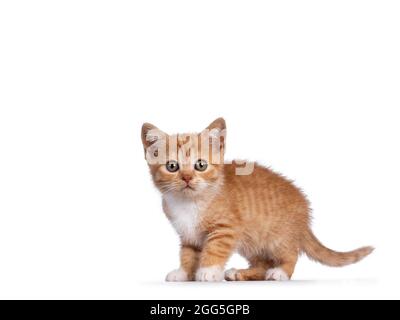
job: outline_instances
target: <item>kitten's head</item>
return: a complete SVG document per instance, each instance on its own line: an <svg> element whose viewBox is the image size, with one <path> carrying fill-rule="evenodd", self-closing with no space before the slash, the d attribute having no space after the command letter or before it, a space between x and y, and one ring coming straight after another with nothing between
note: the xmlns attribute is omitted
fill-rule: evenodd
<svg viewBox="0 0 400 320"><path fill-rule="evenodd" d="M224 119L219 118L214 121L204 130L200 133L180 134L168 135L153 125L148 123L143 124L141 135L145 153L145 157L149 165L151 174L154 182L158 189L163 193L174 193L186 196L194 196L203 194L209 191L214 192L222 182L223 176L224 152L225 148L226 128Z"/></svg>

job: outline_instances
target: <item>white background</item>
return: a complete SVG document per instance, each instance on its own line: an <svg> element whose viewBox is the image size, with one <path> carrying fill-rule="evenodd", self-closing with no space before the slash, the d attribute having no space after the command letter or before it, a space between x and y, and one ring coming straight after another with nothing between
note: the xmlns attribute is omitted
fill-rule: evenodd
<svg viewBox="0 0 400 320"><path fill-rule="evenodd" d="M265 299L288 298L399 298L399 167L400 9L398 1L213 1L3 1L0 5L0 298L167 298L178 299L201 298L242 298ZM178 239L161 210L159 194L152 185L140 142L140 126L148 120L168 132L200 130L219 115L225 117L228 127L228 158L245 158L259 161L295 180L311 199L314 215L313 229L322 242L336 250L350 250L362 245L374 245L378 250L359 264L337 269L316 264L304 257L300 259L292 283L164 283L164 276L178 265ZM234 256L228 266L245 266L244 260Z"/></svg>

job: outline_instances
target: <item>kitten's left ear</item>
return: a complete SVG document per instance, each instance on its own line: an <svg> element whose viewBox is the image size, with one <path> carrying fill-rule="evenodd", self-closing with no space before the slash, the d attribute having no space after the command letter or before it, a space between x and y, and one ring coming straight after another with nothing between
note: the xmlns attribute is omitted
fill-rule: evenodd
<svg viewBox="0 0 400 320"><path fill-rule="evenodd" d="M213 121L206 129L211 130L216 129L220 131L225 130L226 130L226 125L225 120L221 117Z"/></svg>
<svg viewBox="0 0 400 320"><path fill-rule="evenodd" d="M221 150L224 152L225 148L226 132L226 125L225 120L221 117L213 121L204 131L208 131L209 137L218 141Z"/></svg>

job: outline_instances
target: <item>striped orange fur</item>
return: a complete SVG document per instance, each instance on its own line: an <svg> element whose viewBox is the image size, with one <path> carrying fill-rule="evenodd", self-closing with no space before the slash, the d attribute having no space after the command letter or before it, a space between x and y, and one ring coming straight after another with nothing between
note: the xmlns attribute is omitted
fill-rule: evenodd
<svg viewBox="0 0 400 320"><path fill-rule="evenodd" d="M177 231L181 239L181 267L167 275L167 281L186 281L190 280L207 281L234 280L286 280L291 278L300 252L304 252L311 258L329 266L342 266L359 261L374 249L370 247L365 247L349 252L342 253L331 250L322 245L313 234L310 228L310 213L309 204L303 193L291 182L282 176L258 164L254 164L251 174L239 175L237 169L242 167L242 163L224 163L225 136L226 128L225 122L221 117L206 127L213 132L211 139L200 140L201 134L191 134L167 135L152 125L147 123L142 126L142 138L145 154L159 157L163 161L149 163L151 175L156 186L162 193L164 211ZM235 250L249 261L249 268L240 270L233 269L226 271L224 277L224 266ZM168 171L166 163L174 160L179 169L173 172ZM198 170L196 163L200 158L208 164L205 170ZM209 143L206 153L200 149ZM217 147L211 144L216 141Z"/></svg>

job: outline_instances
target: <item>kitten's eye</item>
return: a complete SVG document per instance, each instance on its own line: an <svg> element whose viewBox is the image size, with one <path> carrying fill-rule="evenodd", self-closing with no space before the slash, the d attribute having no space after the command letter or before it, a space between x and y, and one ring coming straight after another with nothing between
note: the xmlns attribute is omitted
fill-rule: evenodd
<svg viewBox="0 0 400 320"><path fill-rule="evenodd" d="M169 172L175 172L179 170L179 165L177 161L171 160L166 163L166 167Z"/></svg>
<svg viewBox="0 0 400 320"><path fill-rule="evenodd" d="M198 160L195 164L195 169L198 171L204 171L206 170L208 166L207 161L203 160L199 159L201 160Z"/></svg>

